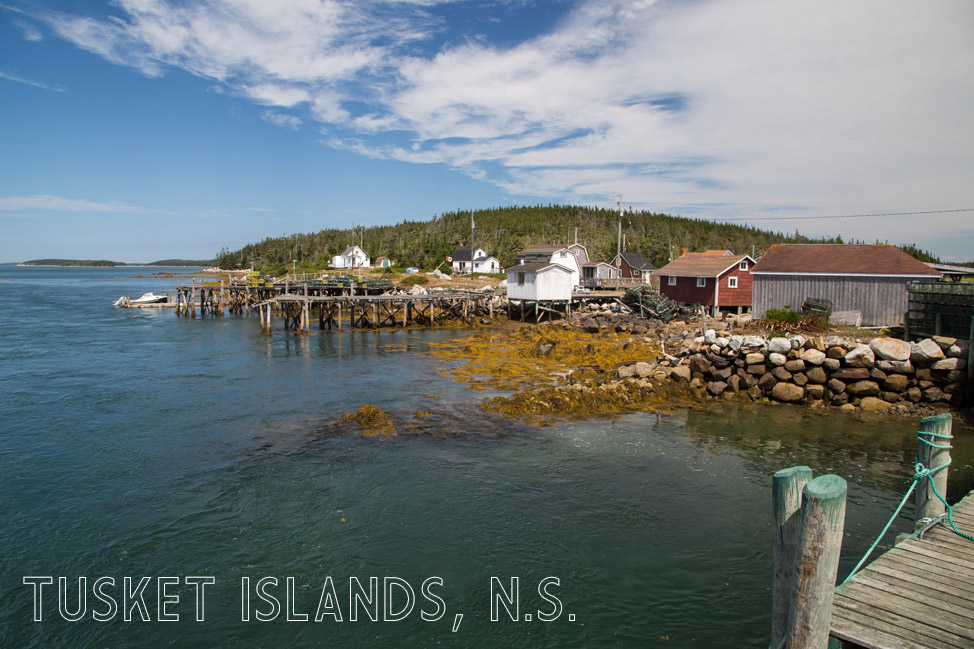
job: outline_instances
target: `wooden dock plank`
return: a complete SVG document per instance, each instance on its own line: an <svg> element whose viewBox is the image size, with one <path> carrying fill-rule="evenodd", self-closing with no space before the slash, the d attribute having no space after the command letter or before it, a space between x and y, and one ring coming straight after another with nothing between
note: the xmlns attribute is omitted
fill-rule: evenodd
<svg viewBox="0 0 974 649"><path fill-rule="evenodd" d="M974 543L955 534L945 522L924 533L923 539L912 537L886 552L847 583L837 589L833 606L832 635L846 642L871 649L912 649L920 646L941 649L974 649ZM959 530L969 534L974 530L974 492L953 506L953 519Z"/></svg>
<svg viewBox="0 0 974 649"><path fill-rule="evenodd" d="M911 620L905 620L899 616L867 606L865 611L857 609L848 602L837 603L833 613L832 634L840 639L853 642L867 649L964 649L966 645L963 639L925 627Z"/></svg>

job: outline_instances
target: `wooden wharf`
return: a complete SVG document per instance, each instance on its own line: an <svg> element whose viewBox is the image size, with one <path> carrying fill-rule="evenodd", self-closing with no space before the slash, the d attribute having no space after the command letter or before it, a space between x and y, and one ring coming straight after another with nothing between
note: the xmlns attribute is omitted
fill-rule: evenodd
<svg viewBox="0 0 974 649"><path fill-rule="evenodd" d="M971 649L974 645L974 543L956 534L944 523L918 534L910 535L836 589L831 619L831 636L853 646L869 649L898 648ZM974 536L974 492L952 507L952 519L961 532Z"/></svg>
<svg viewBox="0 0 974 649"><path fill-rule="evenodd" d="M912 485L870 549L845 580L835 586L844 527L847 482L836 474L813 477L811 468L801 465L776 472L772 481L773 581L771 649L832 649L846 647L869 649L974 649L974 491L949 508L946 501L952 418L948 413L923 418L917 432L918 448ZM912 494L916 496L913 533L899 535L894 547L863 567Z"/></svg>

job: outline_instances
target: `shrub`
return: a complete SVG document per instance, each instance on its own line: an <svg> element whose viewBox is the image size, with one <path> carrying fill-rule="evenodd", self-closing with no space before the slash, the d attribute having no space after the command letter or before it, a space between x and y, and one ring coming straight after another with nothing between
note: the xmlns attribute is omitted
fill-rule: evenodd
<svg viewBox="0 0 974 649"><path fill-rule="evenodd" d="M411 274L402 279L401 283L406 286L425 285L429 283L428 277L418 274Z"/></svg>

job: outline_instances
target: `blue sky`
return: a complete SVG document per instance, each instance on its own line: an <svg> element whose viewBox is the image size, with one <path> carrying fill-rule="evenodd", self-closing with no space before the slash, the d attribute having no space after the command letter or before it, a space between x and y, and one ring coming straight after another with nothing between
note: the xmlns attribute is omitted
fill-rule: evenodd
<svg viewBox="0 0 974 649"><path fill-rule="evenodd" d="M709 219L748 219L759 228L919 245L953 261L974 259L974 211L835 219L809 217L974 209L974 2L878 0L783 3L775 0L273 0L74 0L67 2L0 0L0 262L42 257L103 258L130 261L212 256L217 250L287 233L430 218L445 211L537 202L611 206L621 191L625 206Z"/></svg>

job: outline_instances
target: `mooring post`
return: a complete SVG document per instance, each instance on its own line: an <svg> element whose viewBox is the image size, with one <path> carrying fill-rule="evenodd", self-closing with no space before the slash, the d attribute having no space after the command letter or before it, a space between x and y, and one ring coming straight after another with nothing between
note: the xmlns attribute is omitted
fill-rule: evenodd
<svg viewBox="0 0 974 649"><path fill-rule="evenodd" d="M801 528L801 509L803 489L812 478L812 470L806 466L796 466L775 472L772 482L772 500L773 512L772 539L773 553L772 624L771 649L776 649L786 634L794 578L795 555L799 540Z"/></svg>
<svg viewBox="0 0 974 649"><path fill-rule="evenodd" d="M942 315L939 311L935 315L935 335L942 335Z"/></svg>
<svg viewBox="0 0 974 649"><path fill-rule="evenodd" d="M803 489L799 541L793 576L793 586L785 646L789 649L827 649L832 609L845 518L847 483L843 478L830 474L811 479Z"/></svg>
<svg viewBox="0 0 974 649"><path fill-rule="evenodd" d="M974 316L971 317L968 345L967 370L967 383L968 393L967 406L974 404Z"/></svg>
<svg viewBox="0 0 974 649"><path fill-rule="evenodd" d="M950 462L950 448L949 437L939 437L951 435L952 416L949 412L921 419L918 434L919 444L916 462L931 472L930 479L922 479L916 488L915 525L920 526L923 519L932 519L946 512L944 504L934 491L934 486L941 497L946 498L948 471L947 466Z"/></svg>

